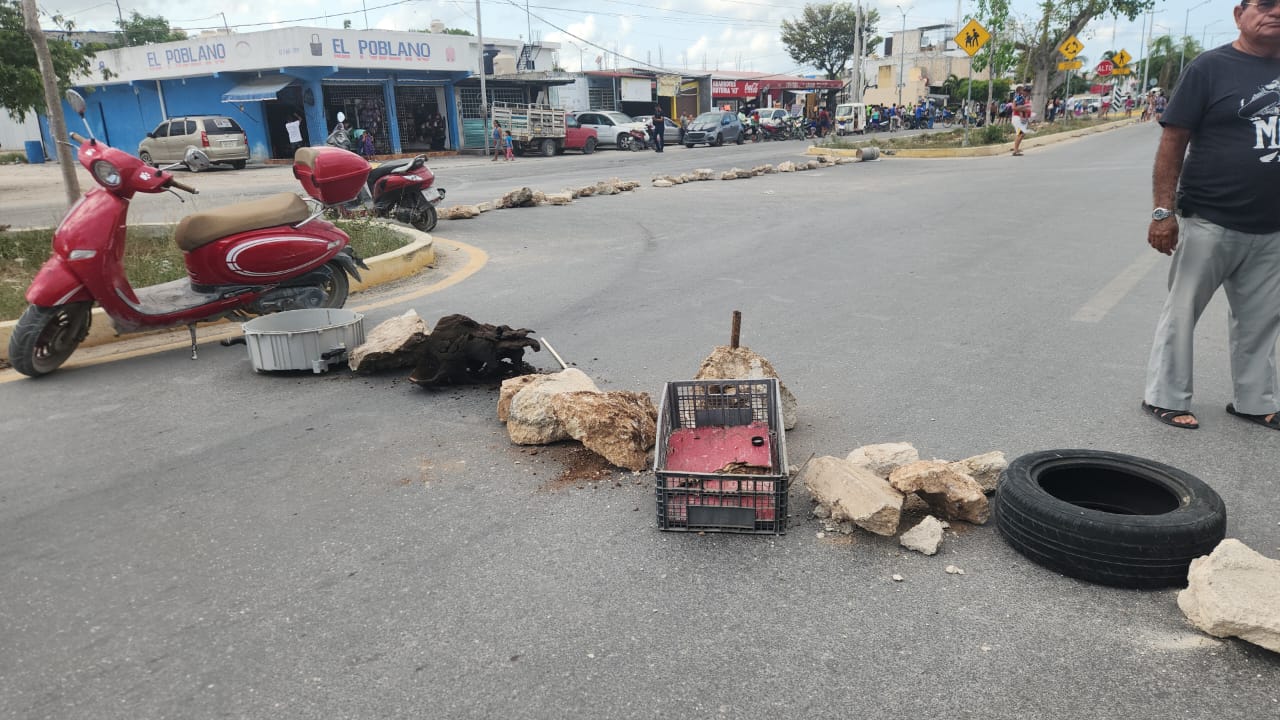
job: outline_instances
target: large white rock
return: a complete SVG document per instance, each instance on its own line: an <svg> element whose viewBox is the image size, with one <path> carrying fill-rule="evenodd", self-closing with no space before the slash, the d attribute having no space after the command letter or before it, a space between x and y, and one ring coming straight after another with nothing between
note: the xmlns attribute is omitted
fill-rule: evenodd
<svg viewBox="0 0 1280 720"><path fill-rule="evenodd" d="M915 493L924 499L934 511L948 518L964 520L976 524L984 524L990 517L989 503L981 488L974 479L949 467L948 463L941 461L916 461L895 469L890 473L889 482L897 490L903 493Z"/></svg>
<svg viewBox="0 0 1280 720"><path fill-rule="evenodd" d="M1002 451L994 451L974 456L948 464L952 469L970 476L980 485L985 493L990 494L996 490L1000 475L1009 465Z"/></svg>
<svg viewBox="0 0 1280 720"><path fill-rule="evenodd" d="M781 402L784 428L788 430L795 428L797 420L797 402L795 397L780 379L776 371L769 361L746 347L717 346L703 362L694 379L748 379L779 378L779 391Z"/></svg>
<svg viewBox="0 0 1280 720"><path fill-rule="evenodd" d="M846 459L855 464L866 466L881 477L887 479L895 468L920 460L917 449L909 443L903 442L897 443L883 443L862 446L849 453Z"/></svg>
<svg viewBox="0 0 1280 720"><path fill-rule="evenodd" d="M1188 577L1188 587L1177 595L1178 605L1193 624L1208 634L1218 637L1235 636L1280 654L1280 561L1267 558L1233 538L1226 538L1210 554L1191 561Z"/></svg>
<svg viewBox="0 0 1280 720"><path fill-rule="evenodd" d="M535 377L516 392L511 400L507 416L507 428L511 440L518 444L545 444L570 438L566 429L555 413L552 399L555 395L572 392L588 391L599 392L598 387L586 374L575 368L569 368L558 373Z"/></svg>
<svg viewBox="0 0 1280 720"><path fill-rule="evenodd" d="M551 405L556 416L569 436L614 465L636 471L645 469L649 465L648 452L655 445L657 412L648 393L624 391L596 392L559 393L551 397Z"/></svg>
<svg viewBox="0 0 1280 720"><path fill-rule="evenodd" d="M909 549L928 555L935 555L943 539L943 524L934 516L928 515L919 524L904 533L899 537L900 545Z"/></svg>
<svg viewBox="0 0 1280 720"><path fill-rule="evenodd" d="M697 181L705 181L714 179L714 170L709 168L698 168L693 171L693 179Z"/></svg>
<svg viewBox="0 0 1280 720"><path fill-rule="evenodd" d="M410 309L405 313L382 322L366 335L365 342L351 351L348 358L349 368L356 372L376 372L413 366L417 361L418 352L427 340L427 330L424 322L414 309Z"/></svg>
<svg viewBox="0 0 1280 720"><path fill-rule="evenodd" d="M827 507L833 521L850 521L869 531L882 536L891 536L896 532L900 521L903 496L882 479L867 469L833 456L815 457L807 463L804 474L804 484L816 501Z"/></svg>

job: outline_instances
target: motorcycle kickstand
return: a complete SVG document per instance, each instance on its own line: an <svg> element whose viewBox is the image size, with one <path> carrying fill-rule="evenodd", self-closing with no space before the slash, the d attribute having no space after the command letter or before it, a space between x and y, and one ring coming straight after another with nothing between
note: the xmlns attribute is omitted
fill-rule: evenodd
<svg viewBox="0 0 1280 720"><path fill-rule="evenodd" d="M196 329L196 325L192 323L187 325L189 331L191 342L191 360L198 360L197 352Z"/></svg>

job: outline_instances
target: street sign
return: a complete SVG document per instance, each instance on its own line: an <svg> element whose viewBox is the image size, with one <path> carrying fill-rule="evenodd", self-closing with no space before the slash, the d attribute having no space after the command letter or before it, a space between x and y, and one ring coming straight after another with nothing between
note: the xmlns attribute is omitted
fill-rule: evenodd
<svg viewBox="0 0 1280 720"><path fill-rule="evenodd" d="M1069 60L1073 59L1083 50L1084 46L1075 36L1070 36L1058 47L1058 51Z"/></svg>
<svg viewBox="0 0 1280 720"><path fill-rule="evenodd" d="M1062 71L1071 70L1077 70L1082 68L1082 61L1078 60L1070 60L1068 61L1062 61L1058 63L1058 70Z"/></svg>
<svg viewBox="0 0 1280 720"><path fill-rule="evenodd" d="M1132 68L1124 67L1117 67L1112 70L1111 75L1115 76L1120 75L1130 75L1132 72Z"/></svg>
<svg viewBox="0 0 1280 720"><path fill-rule="evenodd" d="M991 35L982 25L972 18L953 39L957 45L971 57L975 55L990 39Z"/></svg>
<svg viewBox="0 0 1280 720"><path fill-rule="evenodd" d="M1095 71L1097 75L1104 77L1111 75L1114 69L1114 64L1108 60L1103 60L1097 64Z"/></svg>
<svg viewBox="0 0 1280 720"><path fill-rule="evenodd" d="M1116 68L1122 68L1128 65L1132 58L1123 48L1119 52L1115 53L1111 59Z"/></svg>

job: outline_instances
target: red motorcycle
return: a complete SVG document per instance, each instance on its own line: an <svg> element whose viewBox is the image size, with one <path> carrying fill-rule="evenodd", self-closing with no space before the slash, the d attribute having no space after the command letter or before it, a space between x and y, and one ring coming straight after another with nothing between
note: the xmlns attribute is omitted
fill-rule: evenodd
<svg viewBox="0 0 1280 720"><path fill-rule="evenodd" d="M359 279L358 267L366 267L350 248L348 235L319 217L297 194L287 193L185 216L173 236L183 252L188 277L135 290L126 279L122 260L126 241L126 218L131 198L138 192L155 193L176 188L196 195L197 190L177 180L166 168L154 169L135 156L97 141L87 123L90 139L71 133L79 145L77 158L99 185L74 204L55 232L50 255L25 293L30 304L12 332L8 359L16 370L32 377L48 374L63 364L89 332L93 303L100 304L120 334L187 325L191 335L193 360L196 356L195 323L230 317L239 318L292 309L343 306L349 291L348 275ZM352 199L363 186L370 166L361 157L335 147L301 148L295 158L295 172L310 195L326 207ZM183 163L203 170L211 164L202 151L190 149ZM83 120L86 103L75 91L68 91L68 101Z"/></svg>
<svg viewBox="0 0 1280 720"><path fill-rule="evenodd" d="M367 192L362 192L360 200L377 217L389 217L401 222L413 225L418 231L429 232L437 225L438 217L435 206L443 200L446 194L445 189L433 187L435 176L427 166L425 156L419 155L411 160L393 161L379 165L370 172L367 179Z"/></svg>

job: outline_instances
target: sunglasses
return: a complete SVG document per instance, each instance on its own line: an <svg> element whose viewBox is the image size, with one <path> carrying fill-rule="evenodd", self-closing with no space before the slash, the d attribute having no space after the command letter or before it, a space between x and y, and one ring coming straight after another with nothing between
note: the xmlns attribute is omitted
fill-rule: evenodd
<svg viewBox="0 0 1280 720"><path fill-rule="evenodd" d="M1266 12L1276 7L1277 4L1280 0L1254 0L1251 2L1248 1L1240 3L1242 7L1253 6L1257 7L1259 11Z"/></svg>

